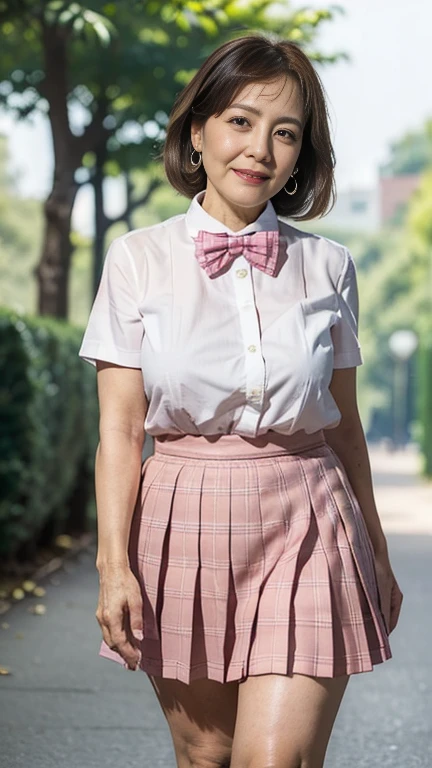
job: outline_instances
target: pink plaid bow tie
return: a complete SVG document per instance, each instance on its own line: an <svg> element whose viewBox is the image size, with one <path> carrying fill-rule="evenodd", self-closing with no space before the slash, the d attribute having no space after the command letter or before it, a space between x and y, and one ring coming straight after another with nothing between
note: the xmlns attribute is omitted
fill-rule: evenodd
<svg viewBox="0 0 432 768"><path fill-rule="evenodd" d="M274 276L279 250L279 230L265 231L260 231L251 234L233 235L226 233L214 233L200 230L195 238L196 254L199 263L211 278L215 277L239 255L243 255L251 264L269 275Z"/></svg>

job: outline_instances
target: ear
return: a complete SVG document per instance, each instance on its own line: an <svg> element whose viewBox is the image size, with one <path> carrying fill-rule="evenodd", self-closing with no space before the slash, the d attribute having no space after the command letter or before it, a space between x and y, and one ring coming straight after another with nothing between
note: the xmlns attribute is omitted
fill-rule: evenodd
<svg viewBox="0 0 432 768"><path fill-rule="evenodd" d="M201 152L202 150L202 127L197 122L193 120L191 124L191 139L192 145L196 151Z"/></svg>

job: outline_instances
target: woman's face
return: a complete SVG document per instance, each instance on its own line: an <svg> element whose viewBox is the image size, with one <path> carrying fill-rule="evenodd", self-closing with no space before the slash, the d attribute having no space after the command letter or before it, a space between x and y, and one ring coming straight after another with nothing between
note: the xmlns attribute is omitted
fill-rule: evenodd
<svg viewBox="0 0 432 768"><path fill-rule="evenodd" d="M282 78L272 83L258 83L246 86L233 101L241 106L230 105L219 117L211 116L201 128L193 120L191 128L191 141L196 150L202 153L202 162L207 175L206 193L202 202L203 208L235 231L254 221L264 209L269 199L279 192L288 181L295 167L301 148L304 119L303 105L300 88L295 78ZM234 172L239 169L262 172L268 177L260 184L252 184ZM289 191L294 187L292 178L288 184Z"/></svg>

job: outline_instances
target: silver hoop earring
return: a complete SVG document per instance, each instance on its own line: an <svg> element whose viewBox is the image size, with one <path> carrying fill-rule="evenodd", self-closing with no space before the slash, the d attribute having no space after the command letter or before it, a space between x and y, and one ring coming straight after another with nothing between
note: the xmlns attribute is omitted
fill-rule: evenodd
<svg viewBox="0 0 432 768"><path fill-rule="evenodd" d="M202 162L202 153L198 152L197 150L193 149L190 160L192 166L197 168L201 166ZM199 161L197 162L193 162L192 157L195 151L196 152L199 154Z"/></svg>
<svg viewBox="0 0 432 768"><path fill-rule="evenodd" d="M293 173L290 177L290 178L294 178L295 187L293 191L288 191L285 186L283 188L285 192L289 195L294 195L297 191L298 187L296 179L294 177L296 173L297 175L298 169L297 167L293 172Z"/></svg>

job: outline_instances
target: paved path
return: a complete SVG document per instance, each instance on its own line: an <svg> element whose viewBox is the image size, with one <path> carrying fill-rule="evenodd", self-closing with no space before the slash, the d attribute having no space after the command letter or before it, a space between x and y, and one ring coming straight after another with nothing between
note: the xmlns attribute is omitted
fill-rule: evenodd
<svg viewBox="0 0 432 768"><path fill-rule="evenodd" d="M420 477L421 458L414 446L391 453L381 448L372 446L369 450L374 482L374 493L379 513L385 531L389 533L423 534L432 535L432 482Z"/></svg>
<svg viewBox="0 0 432 768"><path fill-rule="evenodd" d="M85 552L73 563L67 563L63 571L46 580L45 615L38 616L27 611L34 599L28 598L0 618L0 665L8 667L12 674L0 678L0 703L2 714L0 726L0 768L176 768L169 730L146 674L129 672L112 662L98 657L100 634L94 615L97 599L97 574L94 568L94 552ZM398 627L391 637L393 659L374 668L372 673L352 676L331 737L325 768L430 768L432 764L432 668L430 660L430 639L432 635L431 586L432 527L430 519L431 487L417 481L413 473L416 463L415 453L389 456L382 451L371 449L376 495L388 540L392 563L405 597L404 607Z"/></svg>

